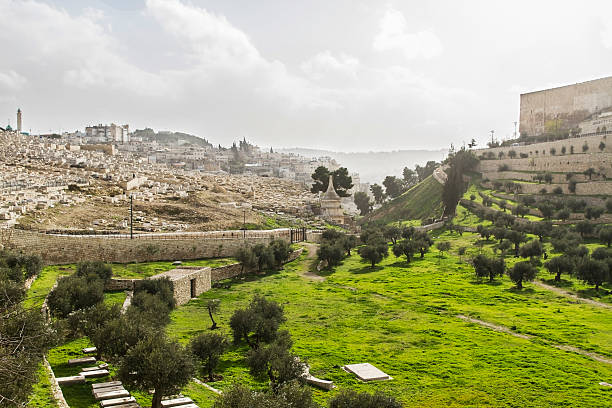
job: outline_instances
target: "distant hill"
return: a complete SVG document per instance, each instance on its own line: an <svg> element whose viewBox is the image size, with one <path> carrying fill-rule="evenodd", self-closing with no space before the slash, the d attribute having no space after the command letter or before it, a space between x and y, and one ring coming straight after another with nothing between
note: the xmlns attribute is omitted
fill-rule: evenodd
<svg viewBox="0 0 612 408"><path fill-rule="evenodd" d="M388 223L402 220L415 219L439 218L443 213L442 192L443 188L441 184L432 177L434 176L430 176L418 184L398 197L386 203L381 207L365 217L364 221L368 222L372 221L377 222Z"/></svg>
<svg viewBox="0 0 612 408"><path fill-rule="evenodd" d="M198 136L180 132L172 132L164 131L156 132L150 128L146 128L144 129L138 129L133 132L133 137L142 137L144 141L155 141L161 144L178 144L182 140L183 142L202 147L212 147L212 144L205 139Z"/></svg>
<svg viewBox="0 0 612 408"><path fill-rule="evenodd" d="M299 154L306 157L319 157L328 156L336 160L338 163L352 171L359 172L362 182L379 183L388 175L401 176L403 168L406 167L413 169L416 164L423 165L429 160L440 161L447 155L447 149L437 150L401 150L386 152L358 152L350 153L304 148L287 148L277 150L280 152Z"/></svg>

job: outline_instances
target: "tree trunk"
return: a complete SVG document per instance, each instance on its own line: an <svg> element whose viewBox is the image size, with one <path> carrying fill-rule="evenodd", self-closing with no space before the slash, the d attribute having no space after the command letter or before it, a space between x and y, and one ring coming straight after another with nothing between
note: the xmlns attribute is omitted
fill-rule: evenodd
<svg viewBox="0 0 612 408"><path fill-rule="evenodd" d="M161 408L161 404L162 396L161 392L157 392L159 391L156 388L154 395L153 394L152 404L151 408Z"/></svg>
<svg viewBox="0 0 612 408"><path fill-rule="evenodd" d="M375 266L375 262L373 260L371 263L372 268L376 267Z"/></svg>
<svg viewBox="0 0 612 408"><path fill-rule="evenodd" d="M515 244L515 257L519 257L519 244Z"/></svg>
<svg viewBox="0 0 612 408"><path fill-rule="evenodd" d="M556 276L555 277L555 281L558 282L560 281L561 272L557 272Z"/></svg>
<svg viewBox="0 0 612 408"><path fill-rule="evenodd" d="M217 325L215 321L214 320L212 312L210 308L208 308L209 315L212 322L212 325L210 329L213 330L217 329Z"/></svg>
<svg viewBox="0 0 612 408"><path fill-rule="evenodd" d="M522 290L523 286L522 285L522 279L518 281L517 284L517 289Z"/></svg>

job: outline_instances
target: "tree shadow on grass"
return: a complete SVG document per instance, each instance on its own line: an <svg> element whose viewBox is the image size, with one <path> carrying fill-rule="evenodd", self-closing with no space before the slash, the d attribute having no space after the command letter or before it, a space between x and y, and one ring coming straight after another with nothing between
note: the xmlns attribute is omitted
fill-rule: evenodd
<svg viewBox="0 0 612 408"><path fill-rule="evenodd" d="M531 287L527 287L525 286L524 285L522 289L519 289L515 286L508 288L504 290L515 294L526 295L531 295L535 293L535 289Z"/></svg>
<svg viewBox="0 0 612 408"><path fill-rule="evenodd" d="M502 285L502 281L498 280L489 281L489 279L473 279L468 283L476 285L499 286Z"/></svg>
<svg viewBox="0 0 612 408"><path fill-rule="evenodd" d="M398 259L397 261L391 264L387 265L387 266L391 267L408 268L412 265L413 260L412 259L410 263L405 260L400 260Z"/></svg>
<svg viewBox="0 0 612 408"><path fill-rule="evenodd" d="M576 291L578 297L592 299L590 298L600 299L607 296L611 294L612 293L608 290L602 287L599 288L599 291L596 291L594 287L591 288L578 290L577 293Z"/></svg>
<svg viewBox="0 0 612 408"><path fill-rule="evenodd" d="M570 288L573 286L573 282L565 279L561 279L560 281L556 281L554 280L556 279L553 278L549 279L544 279L541 281L548 285L561 288Z"/></svg>
<svg viewBox="0 0 612 408"><path fill-rule="evenodd" d="M355 269L351 269L350 272L354 274L363 274L375 272L382 270L384 267L380 265L378 265L372 268L372 265L368 265L361 268Z"/></svg>

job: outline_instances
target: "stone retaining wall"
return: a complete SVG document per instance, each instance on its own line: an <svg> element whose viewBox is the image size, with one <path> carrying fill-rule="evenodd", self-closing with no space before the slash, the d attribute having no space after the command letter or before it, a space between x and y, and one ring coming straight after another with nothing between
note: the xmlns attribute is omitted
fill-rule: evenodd
<svg viewBox="0 0 612 408"><path fill-rule="evenodd" d="M211 238L192 235L155 237L151 236L141 236L137 239L129 239L129 237L104 237L53 235L21 230L12 230L10 234L3 234L9 239L3 239L2 243L5 248L18 252L39 255L47 265L72 263L90 260L101 260L108 263L146 262L172 260L185 260L233 256L239 248L245 244L250 245L267 242L274 238L290 241L289 229L267 231L249 235L245 239L239 234L225 238Z"/></svg>
<svg viewBox="0 0 612 408"><path fill-rule="evenodd" d="M549 156L549 155L524 158L519 158L511 159L507 158L499 160L480 160L476 170L486 176L490 173L495 173L499 171L499 167L506 165L509 167L509 171L553 172L568 173L581 173L589 168L593 168L598 172L604 173L608 177L612 177L612 153L607 152L599 153L593 153ZM612 139L610 143L612 146Z"/></svg>
<svg viewBox="0 0 612 408"><path fill-rule="evenodd" d="M561 155L562 148L566 147L566 154L569 154L573 145L575 154L582 153L582 146L586 143L589 147L587 151L591 153L600 152L599 146L602 141L606 146L602 152L612 153L612 140L607 140L606 135L597 135L595 136L580 137L548 142L538 143L522 146L513 146L479 149L474 151L477 156L491 152L497 157L500 151L504 153L505 157L508 157L508 152L514 150L517 154L517 158L522 153L527 154L531 157L537 156L534 151L538 150L541 157L543 150L545 157L549 156L551 147L556 149L556 156Z"/></svg>

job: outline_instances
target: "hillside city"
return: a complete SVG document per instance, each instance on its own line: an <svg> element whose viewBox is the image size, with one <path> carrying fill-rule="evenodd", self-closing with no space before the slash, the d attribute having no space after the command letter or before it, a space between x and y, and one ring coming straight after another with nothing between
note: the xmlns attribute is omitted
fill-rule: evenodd
<svg viewBox="0 0 612 408"><path fill-rule="evenodd" d="M179 0L150 0L131 3L0 0L0 15L7 15L0 42L9 58L0 62L0 110L8 119L0 124L0 408L215 408L612 407L612 138L612 76L597 77L596 64L605 62L612 44L612 31L601 18L608 8L518 3L495 11L469 4L329 5L260 4L256 7ZM574 64L568 50L601 56L587 64ZM312 46L326 50L296 65L294 60ZM565 41L571 18L572 35L585 41ZM590 38L595 30L602 45Z"/></svg>

